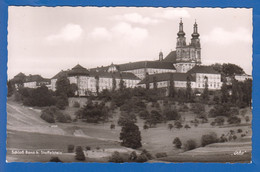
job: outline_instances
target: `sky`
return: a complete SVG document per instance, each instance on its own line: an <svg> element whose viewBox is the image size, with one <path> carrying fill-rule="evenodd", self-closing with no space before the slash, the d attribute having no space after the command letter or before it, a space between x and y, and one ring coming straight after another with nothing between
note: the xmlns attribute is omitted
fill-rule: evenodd
<svg viewBox="0 0 260 172"><path fill-rule="evenodd" d="M233 63L242 67L247 74L251 74L252 70L252 9L238 8L179 8L127 7L27 7L29 6L18 7L10 6L8 17L8 77L9 79L21 72L27 75L32 74L39 74L46 78L51 78L60 71L70 69L76 65L79 64L88 69L93 67L110 65L112 63L116 64L147 60L157 60L159 57L159 52L162 51L165 58L170 52L175 50L178 28L181 17L186 35L186 42L189 43L193 29L193 25L196 19L201 42L202 64L207 65L215 63Z"/></svg>

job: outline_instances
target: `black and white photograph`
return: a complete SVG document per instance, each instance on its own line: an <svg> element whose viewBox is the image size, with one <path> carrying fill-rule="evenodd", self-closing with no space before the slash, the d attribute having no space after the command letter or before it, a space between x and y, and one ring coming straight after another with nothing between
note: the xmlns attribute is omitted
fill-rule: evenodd
<svg viewBox="0 0 260 172"><path fill-rule="evenodd" d="M145 7L56 7L8 6L8 48L7 115L6 162L58 162L69 163L73 162L126 163L183 163L187 162L218 163L251 163L252 141L252 60L253 28L251 8L181 8L169 7L165 8Z"/></svg>

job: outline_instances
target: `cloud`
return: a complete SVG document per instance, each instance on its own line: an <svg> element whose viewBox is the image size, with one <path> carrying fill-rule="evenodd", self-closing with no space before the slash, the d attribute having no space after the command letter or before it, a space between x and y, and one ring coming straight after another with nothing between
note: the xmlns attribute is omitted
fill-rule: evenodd
<svg viewBox="0 0 260 172"><path fill-rule="evenodd" d="M222 28L218 27L216 28L215 28L207 35L202 36L202 40L204 43L209 42L216 43L222 45L227 45L239 42L251 43L252 41L252 35L251 35L249 30L241 27L233 31L228 31Z"/></svg>
<svg viewBox="0 0 260 172"><path fill-rule="evenodd" d="M83 30L80 25L70 23L68 24L61 29L59 33L51 35L50 34L47 38L47 40L52 41L60 40L69 41L74 41L78 39L79 39L83 32Z"/></svg>
<svg viewBox="0 0 260 172"><path fill-rule="evenodd" d="M157 19L153 19L148 17L145 17L137 13L129 13L127 14L121 15L117 15L113 17L113 19L126 21L128 22L142 24L146 25L151 24L157 24L159 21Z"/></svg>
<svg viewBox="0 0 260 172"><path fill-rule="evenodd" d="M121 42L126 43L131 46L135 46L138 45L148 37L148 33L147 29L139 27L133 27L131 24L123 22L119 22L121 23L117 23L116 25L109 29L101 27L98 27L96 28L89 34L90 38L91 38L96 41L113 41L114 45L116 43L122 44L123 43Z"/></svg>
<svg viewBox="0 0 260 172"><path fill-rule="evenodd" d="M98 27L94 29L90 34L91 37L96 40L110 40L112 36L110 32L110 30L109 32L106 28L102 27Z"/></svg>
<svg viewBox="0 0 260 172"><path fill-rule="evenodd" d="M183 9L173 9L169 10L166 10L160 13L156 13L155 16L156 17L166 19L173 20L171 19L184 18L190 18L190 15L188 11Z"/></svg>

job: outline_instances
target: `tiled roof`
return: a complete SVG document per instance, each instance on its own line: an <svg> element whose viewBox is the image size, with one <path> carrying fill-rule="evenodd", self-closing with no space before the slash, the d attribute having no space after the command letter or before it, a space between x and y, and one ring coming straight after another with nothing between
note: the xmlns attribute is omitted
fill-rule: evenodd
<svg viewBox="0 0 260 172"><path fill-rule="evenodd" d="M172 63L168 62L154 61L138 61L140 62L127 63L118 65L119 70L122 71L134 70L135 69L148 68L165 69L169 69L176 70Z"/></svg>
<svg viewBox="0 0 260 172"><path fill-rule="evenodd" d="M61 70L61 71L51 78L52 79L58 79L58 78L63 76L67 76L69 71L65 71Z"/></svg>
<svg viewBox="0 0 260 172"><path fill-rule="evenodd" d="M191 74L192 73L201 73L216 74L221 74L215 70L212 66L200 66L198 65L194 67L190 70L187 72Z"/></svg>
<svg viewBox="0 0 260 172"><path fill-rule="evenodd" d="M99 76L101 78L111 78L115 77L116 79L120 79L122 76L122 79L129 79L136 80L140 80L140 78L139 78L135 75L133 73L125 72L120 73L118 72L113 72L115 73L100 71L102 72L90 71L89 75L93 77Z"/></svg>
<svg viewBox="0 0 260 172"><path fill-rule="evenodd" d="M161 73L157 74L149 75L148 76L147 75L148 79L147 81L147 78L146 78L142 80L139 84L144 84L148 81L149 81L149 83L153 83L154 81L154 76L156 80L156 82L166 81L170 81L171 77L172 74L172 76L174 81L187 81L188 76L189 77L191 81L195 81L195 78L190 75L186 73Z"/></svg>
<svg viewBox="0 0 260 172"><path fill-rule="evenodd" d="M68 74L69 76L80 75L84 75L82 76L87 75L89 74L89 71L85 68L78 64L76 66L72 68L73 69L69 71Z"/></svg>
<svg viewBox="0 0 260 172"><path fill-rule="evenodd" d="M30 76L26 76L25 81L26 82L36 82L34 81L39 82L46 81L49 79L46 79L39 75L28 75Z"/></svg>
<svg viewBox="0 0 260 172"><path fill-rule="evenodd" d="M169 69L176 70L172 63L171 62L163 61L140 61L136 62L131 62L122 64L114 65L120 71L127 71L131 70L147 68L164 69ZM90 69L90 71L107 71L110 66L108 66L102 67L104 66Z"/></svg>
<svg viewBox="0 0 260 172"><path fill-rule="evenodd" d="M176 51L171 51L163 60L164 62L168 62L175 63L176 61L176 56L177 58L176 53Z"/></svg>

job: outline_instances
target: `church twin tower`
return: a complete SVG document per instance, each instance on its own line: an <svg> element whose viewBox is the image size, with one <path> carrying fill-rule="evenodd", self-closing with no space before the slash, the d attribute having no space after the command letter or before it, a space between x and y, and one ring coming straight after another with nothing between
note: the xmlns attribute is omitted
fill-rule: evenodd
<svg viewBox="0 0 260 172"><path fill-rule="evenodd" d="M196 22L196 20L193 27L193 32L191 35L191 41L187 46L186 41L185 33L183 29L183 23L181 18L179 25L179 31L177 34L176 52L176 56L175 61L173 61L175 67L177 71L178 72L185 73L195 66L201 64L201 49L199 36L200 36L198 32L198 26Z"/></svg>

